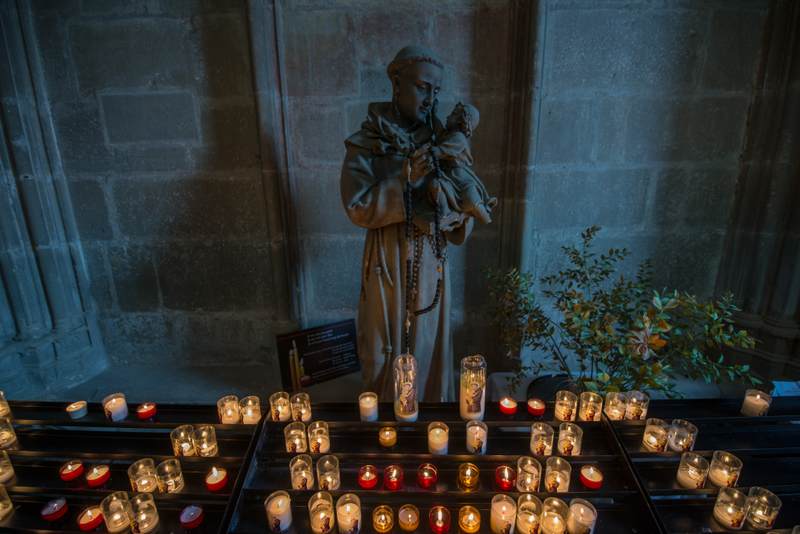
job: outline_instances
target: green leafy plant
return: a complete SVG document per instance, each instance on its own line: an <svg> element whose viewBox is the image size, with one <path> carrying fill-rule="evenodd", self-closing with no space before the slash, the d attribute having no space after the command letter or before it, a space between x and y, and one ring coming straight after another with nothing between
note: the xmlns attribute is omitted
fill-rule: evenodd
<svg viewBox="0 0 800 534"><path fill-rule="evenodd" d="M614 248L599 254L592 250L593 241L601 228L593 226L581 233L581 244L562 247L569 265L558 273L541 278L541 294L549 303L547 311L535 298L535 280L531 274L516 270L487 272L491 299L490 320L499 330L500 340L517 371L511 383L515 388L523 378L537 375L552 361L558 369L571 376L582 390L606 392L631 390L660 391L669 396L677 396L673 378L682 375L712 383L727 380L757 384L761 381L750 374L749 366L732 363L727 352L730 348L752 348L756 341L744 330L736 329L732 316L737 309L730 294L714 300L701 301L691 294L679 291L657 291L652 286L652 267L649 261L643 261L632 279L618 272L619 265L629 254L627 250ZM523 363L519 353L526 347L546 356L529 364Z"/></svg>

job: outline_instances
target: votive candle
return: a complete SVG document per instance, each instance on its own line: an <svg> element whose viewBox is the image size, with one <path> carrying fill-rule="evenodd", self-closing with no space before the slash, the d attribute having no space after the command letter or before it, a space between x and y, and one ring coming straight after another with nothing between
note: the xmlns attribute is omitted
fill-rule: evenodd
<svg viewBox="0 0 800 534"><path fill-rule="evenodd" d="M466 449L468 453L481 455L485 454L486 450L488 435L488 428L486 424L481 421L469 421L466 425Z"/></svg>
<svg viewBox="0 0 800 534"><path fill-rule="evenodd" d="M603 398L599 394L592 392L583 392L580 396L580 406L578 416L579 421L600 421L602 414Z"/></svg>
<svg viewBox="0 0 800 534"><path fill-rule="evenodd" d="M465 534L473 534L479 532L481 524L481 515L479 511L476 507L468 505L460 507L459 512L458 525L461 531Z"/></svg>
<svg viewBox="0 0 800 534"><path fill-rule="evenodd" d="M477 355L467 356L461 360L461 369L459 395L459 403L460 415L463 420L479 420L483 419L485 408L486 382L486 361L482 355L476 354Z"/></svg>
<svg viewBox="0 0 800 534"><path fill-rule="evenodd" d="M516 480L516 470L507 465L500 465L495 470L495 483L498 489L502 491L510 491L515 486Z"/></svg>
<svg viewBox="0 0 800 534"><path fill-rule="evenodd" d="M173 430L170 434L174 455L188 457L197 455L192 438L194 427L191 425L181 425Z"/></svg>
<svg viewBox="0 0 800 534"><path fill-rule="evenodd" d="M0 484L4 484L15 477L15 472L8 453L4 450L0 450ZM83 464L78 460L73 460L81 465L80 473L83 472ZM76 475L80 477L80 474Z"/></svg>
<svg viewBox="0 0 800 534"><path fill-rule="evenodd" d="M361 421L366 422L373 422L378 420L378 397L376 393L372 392L363 392L359 397L359 412Z"/></svg>
<svg viewBox="0 0 800 534"><path fill-rule="evenodd" d="M599 467L595 465L588 464L581 466L579 480L584 487L591 490L596 490L601 488L603 483L603 474Z"/></svg>
<svg viewBox="0 0 800 534"><path fill-rule="evenodd" d="M291 526L292 522L291 498L287 492L282 490L271 493L264 502L264 505L267 518L267 525L269 530L274 533L284 532Z"/></svg>
<svg viewBox="0 0 800 534"><path fill-rule="evenodd" d="M18 448L17 437L12 423L9 418L0 418L0 449L5 450L14 450Z"/></svg>
<svg viewBox="0 0 800 534"><path fill-rule="evenodd" d="M517 504L516 534L538 534L539 530L539 525L542 512L542 503L539 498L532 494L523 494L518 497Z"/></svg>
<svg viewBox="0 0 800 534"><path fill-rule="evenodd" d="M694 446L698 432L698 428L693 424L688 421L681 419L673 419L668 432L668 446L670 450L677 452L682 452L691 451Z"/></svg>
<svg viewBox="0 0 800 534"><path fill-rule="evenodd" d="M518 459L517 464L516 486L518 491L523 492L537 492L539 488L542 470L541 465L535 458L527 456L523 456Z"/></svg>
<svg viewBox="0 0 800 534"><path fill-rule="evenodd" d="M308 439L310 452L317 454L327 454L330 450L330 436L328 423L324 421L315 421L308 426Z"/></svg>
<svg viewBox="0 0 800 534"><path fill-rule="evenodd" d="M517 410L518 404L515 400L509 397L503 397L499 402L499 409L501 413L507 415L511 415L515 414Z"/></svg>
<svg viewBox="0 0 800 534"><path fill-rule="evenodd" d="M433 534L445 534L449 533L451 524L451 519L449 510L445 507L440 505L432 507L429 513L429 524Z"/></svg>
<svg viewBox="0 0 800 534"><path fill-rule="evenodd" d="M709 464L707 460L698 454L691 452L686 452L682 454L676 477L678 484L682 487L688 489L699 489L704 487L709 468Z"/></svg>
<svg viewBox="0 0 800 534"><path fill-rule="evenodd" d="M480 483L480 472L477 466L472 463L463 463L459 465L458 472L458 487L464 491L472 491L478 488Z"/></svg>
<svg viewBox="0 0 800 534"><path fill-rule="evenodd" d="M298 421L289 424L284 428L285 446L287 453L304 453L308 451L305 423Z"/></svg>
<svg viewBox="0 0 800 534"><path fill-rule="evenodd" d="M746 515L746 523L754 530L767 530L773 528L776 519L782 504L781 499L773 493L762 487L755 486L750 488L748 495L748 500L750 505Z"/></svg>
<svg viewBox="0 0 800 534"><path fill-rule="evenodd" d="M508 534L513 530L516 518L516 502L510 496L503 494L498 494L493 497L491 504L490 521L490 529L493 534Z"/></svg>
<svg viewBox="0 0 800 534"><path fill-rule="evenodd" d="M527 409L530 415L537 417L541 416L544 414L546 407L546 403L542 399L536 398L532 398L527 400Z"/></svg>
<svg viewBox="0 0 800 534"><path fill-rule="evenodd" d="M397 430L393 427L381 427L378 433L379 442L382 447L386 448L390 448L396 445L397 441Z"/></svg>
<svg viewBox="0 0 800 534"><path fill-rule="evenodd" d="M326 534L332 531L335 525L335 515L332 496L323 490L314 494L309 500L308 505L311 530L315 534Z"/></svg>
<svg viewBox="0 0 800 534"><path fill-rule="evenodd" d="M241 422L244 424L257 424L260 420L262 415L261 412L260 399L256 396L248 396L241 399L239 409L241 417Z"/></svg>
<svg viewBox="0 0 800 534"><path fill-rule="evenodd" d="M604 408L604 412L609 420L624 420L627 404L627 397L625 393L621 392L608 392L606 396Z"/></svg>
<svg viewBox="0 0 800 534"><path fill-rule="evenodd" d="M373 529L378 533L387 533L391 531L394 525L393 511L391 507L386 505L380 505L373 510L372 517Z"/></svg>
<svg viewBox="0 0 800 534"><path fill-rule="evenodd" d="M212 457L218 455L218 442L217 442L215 429L213 425L202 424L195 427L192 436L192 442L199 457Z"/></svg>
<svg viewBox="0 0 800 534"><path fill-rule="evenodd" d="M145 493L153 492L158 489L158 482L155 464L151 458L144 458L133 463L127 470L131 486L133 491Z"/></svg>
<svg viewBox="0 0 800 534"><path fill-rule="evenodd" d="M133 531L139 534L147 534L154 531L158 527L159 521L159 517L155 501L153 495L149 493L138 493L131 500Z"/></svg>
<svg viewBox="0 0 800 534"><path fill-rule="evenodd" d="M552 450L555 432L553 428L550 424L542 422L532 423L531 430L530 449L532 454L540 456L548 456L552 454Z"/></svg>
<svg viewBox="0 0 800 534"><path fill-rule="evenodd" d="M652 452L665 452L667 445L668 425L664 420L657 418L648 418L646 422L645 428L642 439L642 444L645 450Z"/></svg>
<svg viewBox="0 0 800 534"><path fill-rule="evenodd" d="M577 415L578 399L577 395L567 390L561 390L556 393L555 400L555 406L554 415L556 420L563 421L574 421Z"/></svg>
<svg viewBox="0 0 800 534"><path fill-rule="evenodd" d="M115 393L107 396L103 399L102 403L105 415L110 421L117 422L124 420L128 414L128 408L125 395L122 393Z"/></svg>
<svg viewBox="0 0 800 534"><path fill-rule="evenodd" d="M712 484L718 487L732 487L736 486L743 464L739 458L732 454L726 451L718 451L713 453L709 471L709 479Z"/></svg>
<svg viewBox="0 0 800 534"><path fill-rule="evenodd" d="M398 523L402 531L407 532L415 532L419 526L420 520L420 513L417 507L411 504L404 504L399 508L398 515Z"/></svg>
<svg viewBox="0 0 800 534"><path fill-rule="evenodd" d="M220 398L217 402L217 408L219 420L221 424L238 424L241 419L240 415L239 398L234 395L228 395Z"/></svg>
<svg viewBox="0 0 800 534"><path fill-rule="evenodd" d="M564 456L575 456L580 455L582 444L583 431L581 427L573 423L561 423L559 427L558 446L559 453Z"/></svg>
<svg viewBox="0 0 800 534"><path fill-rule="evenodd" d="M438 480L438 470L435 465L428 463L422 463L417 470L417 481L420 488L427 489L435 485Z"/></svg>
<svg viewBox="0 0 800 534"><path fill-rule="evenodd" d="M291 459L289 463L290 476L292 489L297 490L309 490L313 489L314 483L314 477L312 459L311 455L301 454Z"/></svg>
<svg viewBox="0 0 800 534"><path fill-rule="evenodd" d="M131 520L133 516L133 511L127 493L122 491L112 493L103 499L101 503L101 508L107 531L112 534L126 531L131 525Z"/></svg>
<svg viewBox="0 0 800 534"><path fill-rule="evenodd" d="M327 455L320 457L317 463L317 479L320 490L329 491L337 490L340 486L341 481L340 477L339 462L337 457L333 455Z"/></svg>
<svg viewBox="0 0 800 534"><path fill-rule="evenodd" d="M766 415L771 405L772 397L768 394L762 391L755 389L748 389L746 391L741 410L741 415L753 417Z"/></svg>
<svg viewBox="0 0 800 534"><path fill-rule="evenodd" d="M339 534L359 534L361 523L361 503L359 497L353 493L347 493L339 497L336 503L336 520Z"/></svg>
<svg viewBox="0 0 800 534"><path fill-rule="evenodd" d="M2 485L0 485L0 521L4 520L4 519L14 512L14 506L8 495L6 488Z"/></svg>
<svg viewBox="0 0 800 534"><path fill-rule="evenodd" d="M625 419L632 420L642 420L646 418L649 404L649 396L641 391L634 390L627 393L626 397L627 399L626 406Z"/></svg>
<svg viewBox="0 0 800 534"><path fill-rule="evenodd" d="M272 421L277 422L288 422L291 418L291 408L289 393L282 391L272 394L269 398L270 410Z"/></svg>
<svg viewBox="0 0 800 534"><path fill-rule="evenodd" d="M449 430L448 426L442 422L433 422L428 425L428 449L430 454L439 455L446 455L448 452Z"/></svg>
<svg viewBox="0 0 800 534"><path fill-rule="evenodd" d="M589 502L583 499L575 498L570 501L567 522L567 530L569 534L592 534L597 518L597 512L594 506Z"/></svg>
<svg viewBox="0 0 800 534"><path fill-rule="evenodd" d="M397 491L403 488L404 474L402 467L395 464L387 466L384 470L384 489L391 491Z"/></svg>
<svg viewBox="0 0 800 534"><path fill-rule="evenodd" d="M543 500L542 513L542 518L540 524L541 530L541 534L563 534L567 532L567 518L569 513L569 509L567 505L562 499L551 497Z"/></svg>
<svg viewBox="0 0 800 534"><path fill-rule="evenodd" d="M363 466L359 469L358 480L359 486L364 489L371 489L376 487L379 478L377 469L374 465L368 464Z"/></svg>
<svg viewBox="0 0 800 534"><path fill-rule="evenodd" d="M160 462L156 468L159 490L163 493L178 493L183 489L185 484L180 462L177 458L170 458Z"/></svg>
<svg viewBox="0 0 800 534"><path fill-rule="evenodd" d="M551 457L547 459L545 477L545 489L549 492L569 492L571 469L569 462L559 457Z"/></svg>
<svg viewBox="0 0 800 534"><path fill-rule="evenodd" d="M226 486L228 482L228 474L225 468L216 466L212 466L206 475L205 480L206 488L212 492L217 492L223 490Z"/></svg>
<svg viewBox="0 0 800 534"><path fill-rule="evenodd" d="M726 529L737 530L741 529L744 523L750 504L748 497L744 492L734 488L722 487L717 496L713 511L714 518Z"/></svg>
<svg viewBox="0 0 800 534"><path fill-rule="evenodd" d="M292 419L294 421L308 422L311 421L312 415L312 410L310 396L306 393L300 392L292 395L290 399Z"/></svg>

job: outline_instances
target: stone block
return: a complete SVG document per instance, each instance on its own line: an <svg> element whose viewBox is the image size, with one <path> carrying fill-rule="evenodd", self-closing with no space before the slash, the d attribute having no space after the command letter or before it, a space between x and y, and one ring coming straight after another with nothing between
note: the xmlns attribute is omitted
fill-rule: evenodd
<svg viewBox="0 0 800 534"><path fill-rule="evenodd" d="M345 110L344 103L337 100L331 101L303 98L289 98L289 117L290 147L293 165L318 165L328 163L334 163L341 164L345 155L344 140L351 132L345 133ZM367 110L364 109L364 118Z"/></svg>
<svg viewBox="0 0 800 534"><path fill-rule="evenodd" d="M361 231L347 217L342 201L340 191L340 166L326 166L324 167L300 168L292 169L291 173L296 184L298 184L295 209L298 221L298 227L301 235L315 234L350 234Z"/></svg>
<svg viewBox="0 0 800 534"><path fill-rule="evenodd" d="M253 91L253 82L251 70L250 42L248 36L249 31L243 2L240 11L227 15L197 17L194 22L194 28L197 33L192 43L196 57L198 91L213 98L228 98L238 95L251 95Z"/></svg>
<svg viewBox="0 0 800 534"><path fill-rule="evenodd" d="M79 232L83 240L104 240L111 239L113 235L104 193L101 182L90 180L69 181L69 186L73 209L78 225Z"/></svg>
<svg viewBox="0 0 800 534"><path fill-rule="evenodd" d="M183 322L181 317L174 314L158 313L141 314L127 313L128 314L106 316L101 319L101 330L109 359L114 366L129 366L143 363L162 367L166 361L180 361L182 354L182 341L177 333L181 331Z"/></svg>
<svg viewBox="0 0 800 534"><path fill-rule="evenodd" d="M629 99L624 97L616 98L599 98L595 100L593 110L594 140L593 160L600 162L619 162L624 159L625 141L625 132L629 103Z"/></svg>
<svg viewBox="0 0 800 534"><path fill-rule="evenodd" d="M690 126L688 133L688 142L693 151L693 155L696 160L714 160L735 163L740 156L747 119L749 97L709 97L700 99L693 103Z"/></svg>
<svg viewBox="0 0 800 534"><path fill-rule="evenodd" d="M109 270L107 266L105 254L105 246L101 244L94 244L84 243L83 251L87 266L90 283L90 290L95 303L100 310L107 311L111 309L113 305L113 299L111 285L111 278Z"/></svg>
<svg viewBox="0 0 800 534"><path fill-rule="evenodd" d="M121 173L160 172L167 176L174 173L181 174L190 171L193 167L192 159L188 156L190 149L180 145L144 146L134 144L116 145L112 147L112 161L108 167L102 167L102 173L111 170Z"/></svg>
<svg viewBox="0 0 800 534"><path fill-rule="evenodd" d="M82 353L92 346L88 331L84 326L71 332L64 333L57 338L54 343L56 357L61 367L68 367L72 361L72 364L80 362Z"/></svg>
<svg viewBox="0 0 800 534"><path fill-rule="evenodd" d="M302 10L293 5L283 13L282 25L285 31L285 72L289 74L287 80L287 88L289 96L310 96L355 95L358 90L358 75L356 60L355 44L350 37L354 30L352 22L345 12L325 10Z"/></svg>
<svg viewBox="0 0 800 534"><path fill-rule="evenodd" d="M24 364L25 358L22 353L14 351L9 353L0 353L3 363L0 367L0 380L3 385L3 390L7 398L17 400L34 398L36 391L29 379L28 373Z"/></svg>
<svg viewBox="0 0 800 534"><path fill-rule="evenodd" d="M33 383L41 384L44 388L54 384L57 378L57 360L55 348L52 342L46 342L37 346L28 348L25 352L23 362L28 375Z"/></svg>
<svg viewBox="0 0 800 534"><path fill-rule="evenodd" d="M244 10L244 3L240 0L82 0L80 7L82 15L115 16L173 16L186 17L201 14L212 14Z"/></svg>
<svg viewBox="0 0 800 534"><path fill-rule="evenodd" d="M480 235L473 234L465 243L459 246L448 244L448 258L452 296L451 303L453 314L465 314L473 310L485 310L489 303L485 270L491 268L497 268L499 264L499 238L496 234Z"/></svg>
<svg viewBox="0 0 800 534"><path fill-rule="evenodd" d="M762 11L720 10L712 14L707 54L707 59L704 65L702 77L703 88L750 92L755 80L758 59L761 51L765 15Z"/></svg>
<svg viewBox="0 0 800 534"><path fill-rule="evenodd" d="M724 232L705 232L687 231L689 232L654 236L655 249L653 254L655 287L664 287L686 291L705 297L713 294L724 241Z"/></svg>
<svg viewBox="0 0 800 534"><path fill-rule="evenodd" d="M264 197L261 181L256 177L249 179L226 180L197 178L168 180L152 179L124 179L115 181L112 186L112 193L116 206L119 228L122 234L129 237L143 238L162 237L194 238L216 236L264 235L266 231Z"/></svg>
<svg viewBox="0 0 800 534"><path fill-rule="evenodd" d="M433 27L431 13L438 7L434 4L424 7L407 2L403 3L392 2L383 4L375 3L364 9L352 10L351 15L357 58L360 65L375 68L382 72L384 81L388 82L386 67L401 48L411 44L431 47L433 43L430 35Z"/></svg>
<svg viewBox="0 0 800 534"><path fill-rule="evenodd" d="M332 311L346 309L352 310L357 308L360 291L361 263L363 253L364 239L360 236L316 236L306 236L302 240L302 259L306 272L306 302L308 307L326 311Z"/></svg>
<svg viewBox="0 0 800 534"><path fill-rule="evenodd" d="M195 167L199 170L246 169L260 168L260 160L259 137L256 108L251 105L233 106L204 106L201 110L201 126L203 146L191 149ZM264 135L274 135L271 131Z"/></svg>
<svg viewBox="0 0 800 534"><path fill-rule="evenodd" d="M57 14L63 17L67 17L78 14L81 6L81 0L32 0L31 5L31 10L35 13Z"/></svg>
<svg viewBox="0 0 800 534"><path fill-rule="evenodd" d="M738 170L734 167L726 169L700 170L688 170L679 168L669 169L660 172L654 182L655 192L655 199L651 218L655 224L669 230L679 227L687 229L697 227L715 228L721 231L725 229L732 205Z"/></svg>
<svg viewBox="0 0 800 534"><path fill-rule="evenodd" d="M100 94L99 98L107 139L111 144L144 142L153 143L161 142L194 141L198 136L193 99L189 92L154 92L127 94Z"/></svg>
<svg viewBox="0 0 800 534"><path fill-rule="evenodd" d="M150 311L159 308L159 292L157 279L153 261L153 252L150 247L133 245L111 245L107 250L119 309L125 312Z"/></svg>
<svg viewBox="0 0 800 534"><path fill-rule="evenodd" d="M68 39L66 24L69 19L62 14L50 12L41 12L34 8L33 22L40 51L39 56L45 76L44 76L48 97L51 102L59 102L74 101L79 98L78 86L75 74L75 67L69 54Z"/></svg>
<svg viewBox="0 0 800 534"><path fill-rule="evenodd" d="M534 227L538 229L553 229L566 228L581 229L592 225L629 227L638 225L643 220L648 182L648 173L644 170L600 170L592 172L580 171L537 172L533 176L534 183L531 204Z"/></svg>
<svg viewBox="0 0 800 534"><path fill-rule="evenodd" d="M189 50L190 29L186 21L163 18L141 19L143 18L115 20L88 20L71 24L69 34L71 56L75 59L77 74L81 90L88 93L103 89L124 87L169 86L185 86L191 84L194 77L192 56Z"/></svg>
<svg viewBox="0 0 800 534"><path fill-rule="evenodd" d="M495 169L504 166L506 162L508 145L509 140L505 134L508 130L507 111L507 103L504 98L488 97L478 97L471 101L466 99L462 102L474 104L479 109L480 120L471 140L472 151L475 159L475 169L485 173L491 169ZM439 109L444 121L453 108Z"/></svg>
<svg viewBox="0 0 800 534"><path fill-rule="evenodd" d="M536 162L540 164L569 163L577 163L591 161L593 136L591 114L591 100L561 100L545 99L541 106L541 113L538 130L535 134L535 146L534 151Z"/></svg>
<svg viewBox="0 0 800 534"><path fill-rule="evenodd" d="M106 146L98 109L93 103L62 103L51 106L62 161L67 175L74 173L103 173L113 166L114 156Z"/></svg>
<svg viewBox="0 0 800 534"><path fill-rule="evenodd" d="M157 270L165 308L176 310L249 310L268 309L273 295L269 246L261 242L230 241L179 242L162 248L157 258Z"/></svg>
<svg viewBox="0 0 800 534"><path fill-rule="evenodd" d="M192 314L186 316L186 322L182 334L184 351L192 366L217 365L223 362L227 365L234 366L263 363L276 359L274 343L275 335L270 317L265 315L237 314L204 314L200 316Z"/></svg>
<svg viewBox="0 0 800 534"><path fill-rule="evenodd" d="M373 101L391 101L392 95L392 86L387 74L385 66L374 67L362 65L359 70L359 93L361 97L368 97Z"/></svg>

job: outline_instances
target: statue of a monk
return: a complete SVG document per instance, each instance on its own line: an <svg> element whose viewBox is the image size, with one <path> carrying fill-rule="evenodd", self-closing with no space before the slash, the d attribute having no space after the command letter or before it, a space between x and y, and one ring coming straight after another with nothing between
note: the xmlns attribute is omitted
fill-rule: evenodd
<svg viewBox="0 0 800 534"><path fill-rule="evenodd" d="M424 401L451 401L455 399L453 358L450 327L450 286L445 252L447 243L459 245L465 242L473 227L473 218L459 211L455 201L445 210L441 205L442 199L459 198L450 181L438 179L440 170L429 146L445 130L435 111L444 65L431 51L419 46L403 47L387 68L393 91L392 102L369 103L367 117L360 130L346 139L346 154L341 175L341 193L344 206L351 222L367 229L362 265L361 287L357 321L359 353L366 385L387 400L393 398L392 363L395 355L405 352L413 353L418 361L418 389Z"/></svg>

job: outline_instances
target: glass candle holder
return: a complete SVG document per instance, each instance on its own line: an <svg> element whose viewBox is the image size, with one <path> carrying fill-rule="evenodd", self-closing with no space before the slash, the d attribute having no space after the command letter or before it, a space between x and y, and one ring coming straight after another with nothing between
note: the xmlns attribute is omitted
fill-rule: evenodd
<svg viewBox="0 0 800 534"><path fill-rule="evenodd" d="M420 488L427 489L436 485L438 479L438 470L435 465L428 463L422 463L417 470L417 481Z"/></svg>
<svg viewBox="0 0 800 534"><path fill-rule="evenodd" d="M578 498L570 500L567 521L567 531L571 534L592 534L597 520L597 511L593 505L588 501Z"/></svg>
<svg viewBox="0 0 800 534"><path fill-rule="evenodd" d="M192 438L194 427L191 425L181 425L173 430L170 434L174 455L179 457L182 456L186 457L195 456L196 452Z"/></svg>
<svg viewBox="0 0 800 534"><path fill-rule="evenodd" d="M140 493L131 498L132 518L132 529L134 533L147 534L154 531L158 527L159 521L159 516L153 495L149 493Z"/></svg>
<svg viewBox="0 0 800 534"><path fill-rule="evenodd" d="M195 450L200 457L212 457L218 455L218 442L217 442L215 429L213 425L199 425L196 426L192 435L192 440Z"/></svg>
<svg viewBox="0 0 800 534"><path fill-rule="evenodd" d="M634 390L627 393L627 401L626 406L625 419L630 420L642 420L646 418L649 404L649 396L641 391Z"/></svg>
<svg viewBox="0 0 800 534"><path fill-rule="evenodd" d="M483 420L485 409L486 379L486 362L483 356L479 354L465 357L461 361L460 392L459 398L460 400L460 415L463 420Z"/></svg>
<svg viewBox="0 0 800 534"><path fill-rule="evenodd" d="M439 505L432 507L429 513L429 523L432 534L446 534L450 532L451 522L451 518L449 510L446 507Z"/></svg>
<svg viewBox="0 0 800 534"><path fill-rule="evenodd" d="M184 488L185 484L180 463L178 459L166 459L157 465L156 471L158 479L158 484L159 490L163 493L178 493Z"/></svg>
<svg viewBox="0 0 800 534"><path fill-rule="evenodd" d="M545 471L545 489L549 492L569 492L571 472L571 466L569 462L559 457L551 457L547 459Z"/></svg>
<svg viewBox="0 0 800 534"><path fill-rule="evenodd" d="M698 428L693 424L688 421L681 419L673 419L668 432L668 446L670 450L677 452L684 452L693 450L698 432Z"/></svg>
<svg viewBox="0 0 800 534"><path fill-rule="evenodd" d="M733 488L721 488L717 496L713 511L714 518L724 529L737 530L741 529L744 523L750 504L748 497L744 492Z"/></svg>
<svg viewBox="0 0 800 534"><path fill-rule="evenodd" d="M669 426L664 420L657 418L648 418L646 422L645 428L642 439L642 445L645 450L652 452L665 452L667 445L667 439Z"/></svg>
<svg viewBox="0 0 800 534"><path fill-rule="evenodd" d="M273 422L288 422L291 418L291 408L289 393L282 391L272 394L269 398L271 418Z"/></svg>
<svg viewBox="0 0 800 534"><path fill-rule="evenodd" d="M420 513L417 507L411 504L404 504L399 508L398 515L398 524L401 530L405 532L413 532L418 529L420 521Z"/></svg>
<svg viewBox="0 0 800 534"><path fill-rule="evenodd" d="M234 395L228 395L220 398L217 402L218 417L221 424L237 424L241 421L239 405L239 398Z"/></svg>
<svg viewBox="0 0 800 534"><path fill-rule="evenodd" d="M14 478L15 472L8 453L4 450L0 450L0 484L4 484Z"/></svg>
<svg viewBox="0 0 800 534"><path fill-rule="evenodd" d="M515 469L507 465L500 465L495 470L495 484L500 491L509 491L516 486L516 482L517 474Z"/></svg>
<svg viewBox="0 0 800 534"><path fill-rule="evenodd" d="M540 530L541 534L566 534L567 519L569 514L569 508L563 500L554 497L550 497L543 500L542 511L542 518L540 522Z"/></svg>
<svg viewBox="0 0 800 534"><path fill-rule="evenodd" d="M358 534L360 530L362 512L360 499L356 494L350 493L346 493L338 498L336 504L336 519L339 534Z"/></svg>
<svg viewBox="0 0 800 534"><path fill-rule="evenodd" d="M397 441L397 430L393 427L383 427L379 429L378 436L380 445L385 448L390 448L396 445Z"/></svg>
<svg viewBox="0 0 800 534"><path fill-rule="evenodd" d="M364 392L359 397L359 412L361 421L366 422L373 422L378 420L378 397L376 393L372 392Z"/></svg>
<svg viewBox="0 0 800 534"><path fill-rule="evenodd" d="M493 534L506 534L512 531L514 527L516 518L516 502L510 496L503 494L497 494L492 498L490 516L490 529Z"/></svg>
<svg viewBox="0 0 800 534"><path fill-rule="evenodd" d="M532 494L523 494L518 497L517 503L516 534L537 534L539 531L539 526L543 505L539 498Z"/></svg>
<svg viewBox="0 0 800 534"><path fill-rule="evenodd" d="M465 534L473 534L479 532L481 523L481 515L479 511L476 507L468 505L464 505L459 510L458 525L461 532Z"/></svg>
<svg viewBox="0 0 800 534"><path fill-rule="evenodd" d="M457 479L459 488L463 491L474 491L480 486L480 472L477 466L472 463L463 463L459 465Z"/></svg>
<svg viewBox="0 0 800 534"><path fill-rule="evenodd" d="M395 491L402 490L404 478L404 473L402 467L395 464L387 466L384 470L384 487L386 490Z"/></svg>
<svg viewBox="0 0 800 534"><path fill-rule="evenodd" d="M709 464L707 460L698 454L691 452L686 452L682 454L676 477L678 484L682 487L688 489L699 489L704 487L706 478L709 470Z"/></svg>
<svg viewBox="0 0 800 534"><path fill-rule="evenodd" d="M765 488L755 486L750 488L748 495L749 507L746 516L746 523L754 530L767 530L772 528L782 505L781 499Z"/></svg>
<svg viewBox="0 0 800 534"><path fill-rule="evenodd" d="M317 463L317 478L320 490L329 491L337 490L340 486L341 481L340 477L339 462L337 457L333 455L325 455L320 458Z"/></svg>
<svg viewBox="0 0 800 534"><path fill-rule="evenodd" d="M571 423L561 423L559 427L558 446L559 453L564 456L575 456L580 455L582 443L583 430L577 424Z"/></svg>
<svg viewBox="0 0 800 534"><path fill-rule="evenodd" d="M102 404L106 418L114 422L118 422L124 420L128 414L128 408L125 395L122 393L115 393L105 397L102 401Z"/></svg>
<svg viewBox="0 0 800 534"><path fill-rule="evenodd" d="M297 490L311 490L314 486L314 479L312 459L310 455L302 454L291 459L289 463L290 476L292 489Z"/></svg>
<svg viewBox="0 0 800 534"><path fill-rule="evenodd" d="M608 392L606 396L604 408L604 412L609 420L623 420L625 416L627 404L627 397L625 393L621 392Z"/></svg>
<svg viewBox="0 0 800 534"><path fill-rule="evenodd" d="M532 454L540 456L548 456L552 454L552 450L554 438L554 429L550 424L542 422L538 422L531 425L531 431L530 449Z"/></svg>
<svg viewBox="0 0 800 534"><path fill-rule="evenodd" d="M734 455L726 451L714 451L709 471L709 480L714 486L722 488L725 487L735 487L739 478L743 465L742 461Z"/></svg>
<svg viewBox="0 0 800 534"><path fill-rule="evenodd" d="M101 503L101 509L107 531L112 534L126 531L131 525L131 518L134 514L126 492L121 491L119 492L114 492L107 496Z"/></svg>
<svg viewBox="0 0 800 534"><path fill-rule="evenodd" d="M580 396L580 406L578 416L579 421L600 421L602 414L603 398L599 394L592 392L583 392Z"/></svg>
<svg viewBox="0 0 800 534"><path fill-rule="evenodd" d="M132 490L135 492L147 493L157 491L158 487L158 481L155 463L151 458L145 458L137 461L130 465L127 471Z"/></svg>
<svg viewBox="0 0 800 534"><path fill-rule="evenodd" d="M517 473L516 482L517 490L521 492L537 492L539 488L542 470L541 465L535 458L527 456L521 456L517 462Z"/></svg>
<svg viewBox="0 0 800 534"><path fill-rule="evenodd" d="M292 521L291 498L287 492L282 490L271 493L264 502L265 511L267 519L267 523L269 531L274 533L278 533L286 531L290 528ZM331 525L328 531L330 531Z"/></svg>
<svg viewBox="0 0 800 534"><path fill-rule="evenodd" d="M448 426L442 422L433 422L428 425L428 449L430 454L439 455L446 455L448 452L449 430Z"/></svg>
<svg viewBox="0 0 800 534"><path fill-rule="evenodd" d="M771 395L756 389L747 389L745 395L741 409L741 415L753 417L767 415L772 399Z"/></svg>
<svg viewBox="0 0 800 534"><path fill-rule="evenodd" d="M327 454L330 450L330 442L329 427L327 423L323 421L316 421L308 426L308 433L309 447L311 452L317 454Z"/></svg>
<svg viewBox="0 0 800 534"><path fill-rule="evenodd" d="M4 519L12 514L14 510L14 506L8 495L6 488L2 485L0 485L0 521L4 520Z"/></svg>
<svg viewBox="0 0 800 534"><path fill-rule="evenodd" d="M334 509L332 496L323 490L314 494L309 500L308 505L311 530L315 534L326 534L332 531L335 525Z"/></svg>
<svg viewBox="0 0 800 534"><path fill-rule="evenodd" d="M359 486L364 489L370 489L375 488L379 480L379 476L377 468L374 465L368 464L363 466L359 469L358 480Z"/></svg>
<svg viewBox="0 0 800 534"><path fill-rule="evenodd" d="M260 403L260 399L256 396L248 396L240 399L239 409L241 417L241 422L244 424L257 424L262 417Z"/></svg>
<svg viewBox="0 0 800 534"><path fill-rule="evenodd" d="M0 391L0 417L13 418L10 406L5 396L4 391Z"/></svg>
<svg viewBox="0 0 800 534"><path fill-rule="evenodd" d="M301 422L292 422L284 427L285 448L288 453L304 453L308 451L305 423Z"/></svg>
<svg viewBox="0 0 800 534"><path fill-rule="evenodd" d="M14 450L18 448L17 437L12 423L9 418L0 418L0 449L5 450Z"/></svg>
<svg viewBox="0 0 800 534"><path fill-rule="evenodd" d="M309 422L312 417L311 402L310 397L307 393L301 392L292 395L290 399L292 419L294 421Z"/></svg>
<svg viewBox="0 0 800 534"><path fill-rule="evenodd" d="M469 421L466 425L466 449L468 453L473 454L482 455L486 453L486 449L488 438L488 428L486 424L481 421Z"/></svg>
<svg viewBox="0 0 800 534"><path fill-rule="evenodd" d="M393 511L391 507L386 505L380 505L373 510L372 517L373 529L378 533L387 533L391 531L394 525Z"/></svg>
<svg viewBox="0 0 800 534"><path fill-rule="evenodd" d="M396 357L393 363L394 401L394 407L395 417L397 421L406 422L413 422L417 420L418 414L417 375L418 370L417 361L415 357L411 354L401 354Z"/></svg>
<svg viewBox="0 0 800 534"><path fill-rule="evenodd" d="M556 420L563 421L574 421L577 415L578 397L570 391L565 390L561 390L556 393L555 400L555 408L554 415Z"/></svg>

